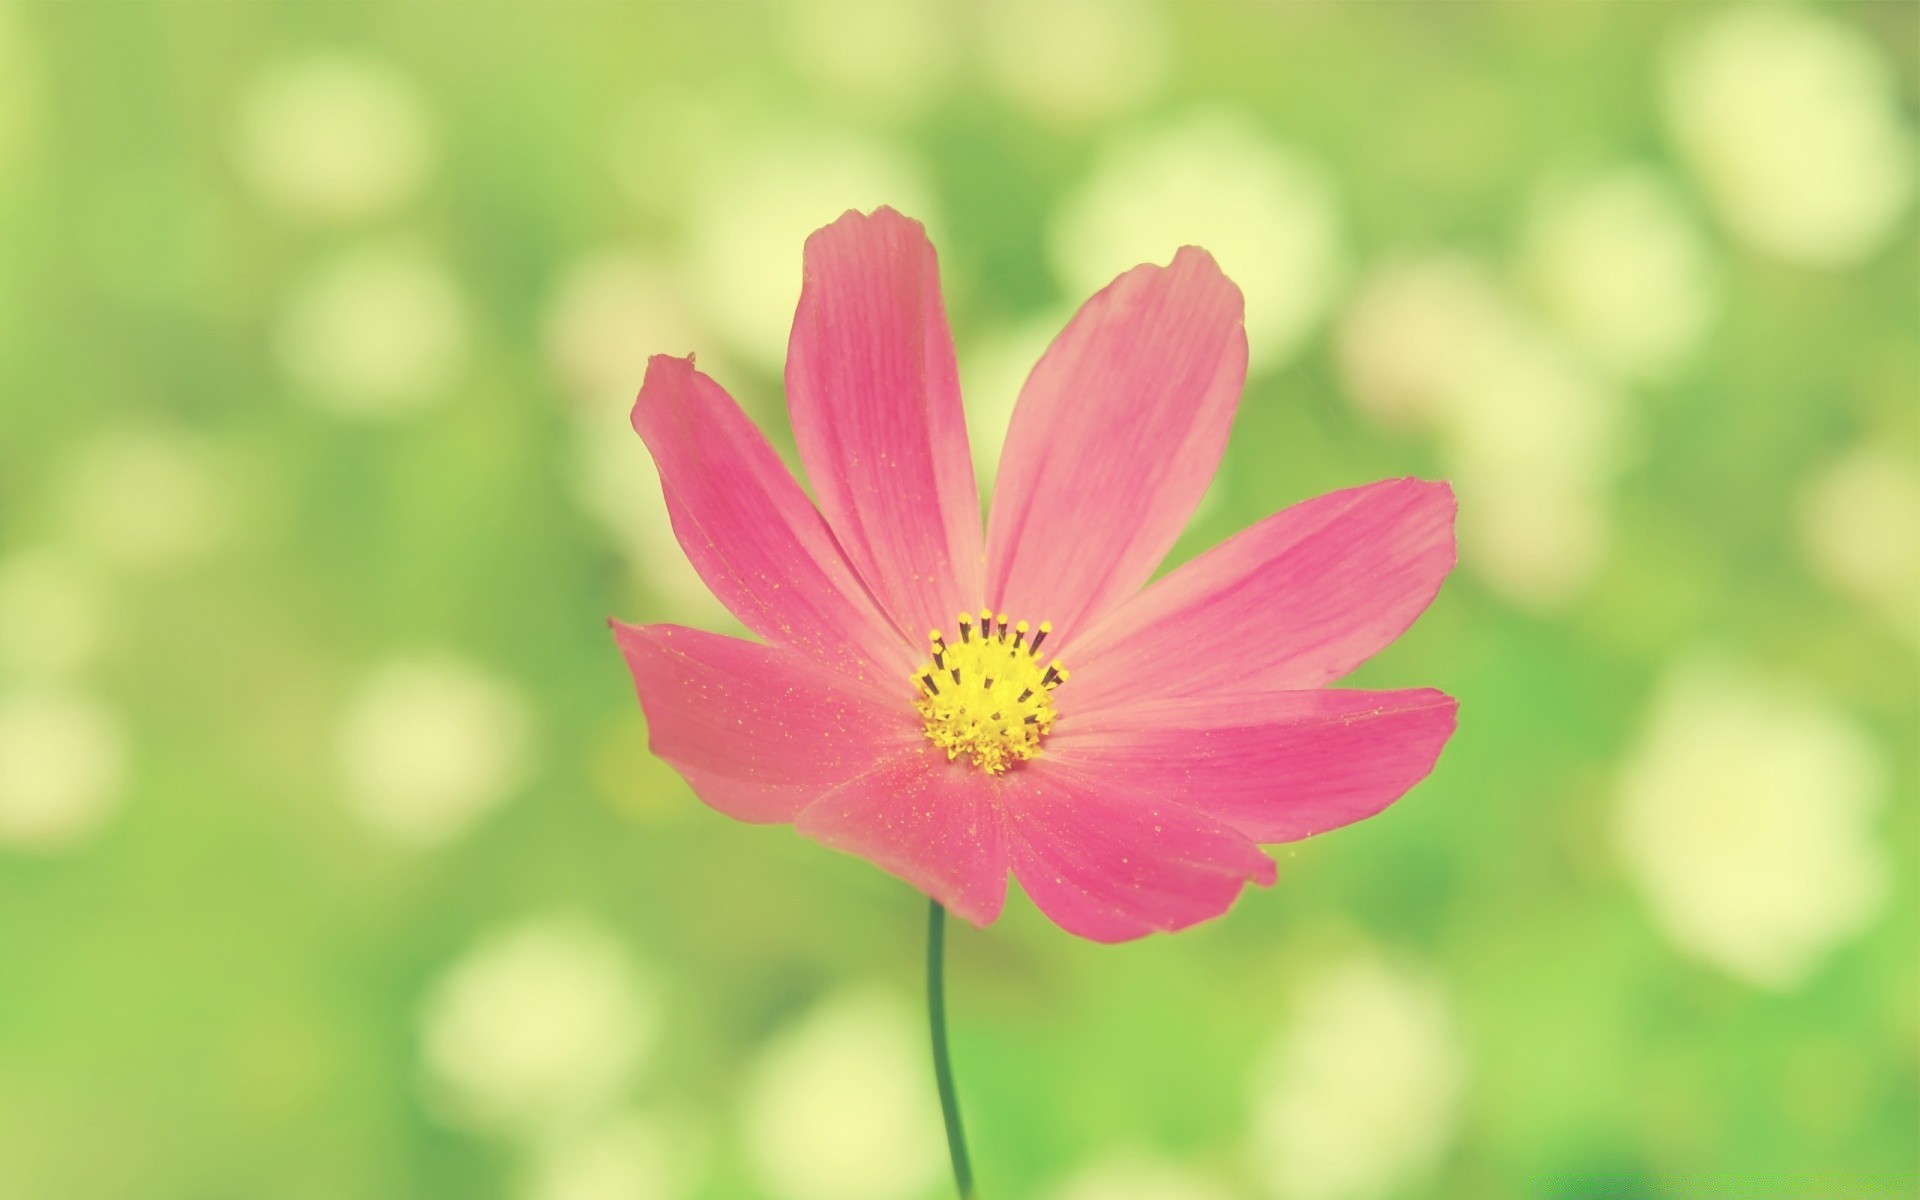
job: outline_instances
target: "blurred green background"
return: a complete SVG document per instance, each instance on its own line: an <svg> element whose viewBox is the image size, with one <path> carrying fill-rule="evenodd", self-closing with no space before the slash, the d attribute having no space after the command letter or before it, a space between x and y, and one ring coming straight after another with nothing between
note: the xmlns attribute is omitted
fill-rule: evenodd
<svg viewBox="0 0 1920 1200"><path fill-rule="evenodd" d="M732 627L680 560L626 410L649 352L695 352L790 452L778 381L804 235L848 208L888 203L927 220L938 244L984 473L1024 370L1081 297L1132 264L1202 243L1246 289L1255 366L1222 475L1175 561L1298 498L1399 473L1454 480L1463 564L1419 626L1355 677L1366 686L1437 685L1461 697L1461 728L1431 779L1379 819L1277 852L1281 882L1197 930L1111 949L1067 938L1016 895L998 926L951 937L955 1053L984 1194L992 1200L1370 1200L1377 1197L1896 1196L1920 1191L1920 925L1914 910L1920 586L1920 311L1916 310L1915 5L926 3L465 5L0 3L0 1198L522 1198L526 1200L915 1200L947 1194L919 1006L922 900L866 864L716 816L655 761L605 616Z"/></svg>

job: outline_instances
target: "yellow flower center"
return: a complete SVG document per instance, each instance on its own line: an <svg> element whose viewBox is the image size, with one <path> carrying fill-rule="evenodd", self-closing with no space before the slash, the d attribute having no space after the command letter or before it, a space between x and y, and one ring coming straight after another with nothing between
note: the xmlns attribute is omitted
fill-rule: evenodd
<svg viewBox="0 0 1920 1200"><path fill-rule="evenodd" d="M931 658L914 677L918 692L915 706L924 718L926 736L953 761L964 755L988 774L1004 773L1012 763L1035 757L1056 716L1052 693L1070 674L1057 661L1046 663L1039 652L1052 627L1045 621L1034 632L1024 620L1010 626L1007 615L981 611L977 629L972 614L958 614L959 641L947 642L939 630L930 631Z"/></svg>

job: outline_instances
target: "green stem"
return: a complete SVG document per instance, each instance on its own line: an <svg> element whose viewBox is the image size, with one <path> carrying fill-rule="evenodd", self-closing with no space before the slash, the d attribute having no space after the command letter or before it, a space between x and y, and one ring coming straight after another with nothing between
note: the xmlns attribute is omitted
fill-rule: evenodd
<svg viewBox="0 0 1920 1200"><path fill-rule="evenodd" d="M944 986L944 909L937 900L930 903L927 948L927 993L935 1076L944 1119L954 1178L960 1200L972 1200L975 1194L949 1057L946 1030Z"/></svg>

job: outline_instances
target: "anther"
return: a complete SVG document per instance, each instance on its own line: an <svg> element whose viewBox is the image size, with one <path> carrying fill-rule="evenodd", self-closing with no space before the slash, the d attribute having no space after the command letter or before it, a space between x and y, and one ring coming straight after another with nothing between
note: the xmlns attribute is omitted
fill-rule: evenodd
<svg viewBox="0 0 1920 1200"><path fill-rule="evenodd" d="M924 683L932 695L939 695L939 688L931 672L921 675L920 680Z"/></svg>
<svg viewBox="0 0 1920 1200"><path fill-rule="evenodd" d="M970 643L971 623L971 617L965 612L958 615L958 622L962 643Z"/></svg>
<svg viewBox="0 0 1920 1200"><path fill-rule="evenodd" d="M1015 650L1020 649L1023 640L1029 631L1029 625L1027 621L1021 619L1015 627L1015 635L1013 643Z"/></svg>
<svg viewBox="0 0 1920 1200"><path fill-rule="evenodd" d="M1031 654L1037 655L1043 640L1053 631L1050 621L1043 621L1038 628L1029 648Z"/></svg>

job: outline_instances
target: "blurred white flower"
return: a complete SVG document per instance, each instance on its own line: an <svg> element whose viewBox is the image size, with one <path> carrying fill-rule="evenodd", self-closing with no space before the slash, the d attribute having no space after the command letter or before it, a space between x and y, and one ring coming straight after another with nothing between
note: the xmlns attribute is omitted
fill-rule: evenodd
<svg viewBox="0 0 1920 1200"><path fill-rule="evenodd" d="M1920 473L1910 459L1880 446L1861 446L1826 466L1803 487L1798 501L1802 542L1815 570L1825 582L1883 614L1897 631L1920 645Z"/></svg>
<svg viewBox="0 0 1920 1200"><path fill-rule="evenodd" d="M661 617L703 627L731 622L730 616L692 566L674 533L656 468L643 442L627 423L624 407L619 411L605 409L584 415L576 424L573 481L575 500L615 538L636 582L662 606Z"/></svg>
<svg viewBox="0 0 1920 1200"><path fill-rule="evenodd" d="M122 801L126 753L125 737L118 717L92 697L57 691L12 693L0 698L0 848L33 851L55 851L77 844L97 832Z"/></svg>
<svg viewBox="0 0 1920 1200"><path fill-rule="evenodd" d="M780 7L788 23L788 46L797 66L818 87L859 106L863 120L898 121L920 113L942 91L952 75L956 57L955 10L937 0L818 0Z"/></svg>
<svg viewBox="0 0 1920 1200"><path fill-rule="evenodd" d="M700 311L743 357L772 373L781 370L801 283L802 250L806 237L850 209L865 211L886 204L933 227L938 225L931 187L917 161L893 144L843 133L802 130L759 134L732 145L714 147L706 159L691 207L686 277Z"/></svg>
<svg viewBox="0 0 1920 1200"><path fill-rule="evenodd" d="M569 396L584 411L617 411L624 420L643 379L648 359L656 354L711 353L701 344L712 339L687 314L679 283L635 251L611 247L585 256L567 270L558 286L547 317L545 342L549 362ZM704 361L701 368L711 375L716 364Z"/></svg>
<svg viewBox="0 0 1920 1200"><path fill-rule="evenodd" d="M275 346L281 365L307 400L336 415L364 419L386 419L410 414L445 398L465 362L468 350L468 314L460 289L444 266L420 247L407 243L366 245L325 262L297 285L280 317Z"/></svg>
<svg viewBox="0 0 1920 1200"><path fill-rule="evenodd" d="M99 587L67 554L50 548L18 552L0 560L0 674L12 678L52 679L73 674L93 659L101 643L103 619Z"/></svg>
<svg viewBox="0 0 1920 1200"><path fill-rule="evenodd" d="M1623 451L1627 412L1621 396L1580 369L1560 347L1523 322L1513 325L1509 336L1487 346L1450 399L1441 435L1450 475L1455 476L1462 503L1461 550L1463 561L1514 602L1549 609L1572 599L1598 573L1610 542L1609 489Z"/></svg>
<svg viewBox="0 0 1920 1200"><path fill-rule="evenodd" d="M1144 1155L1127 1153L1113 1156L1082 1169L1049 1195L1049 1200L1233 1200L1232 1196L1215 1181L1172 1163Z"/></svg>
<svg viewBox="0 0 1920 1200"><path fill-rule="evenodd" d="M210 553L227 534L236 516L208 452L186 434L127 429L98 435L82 448L66 486L66 506L76 535L115 565L132 569L163 569L183 565Z"/></svg>
<svg viewBox="0 0 1920 1200"><path fill-rule="evenodd" d="M1075 298L1089 296L1123 271L1143 262L1166 263L1183 244L1207 249L1245 294L1250 359L1255 366L1273 366L1289 360L1321 318L1342 268L1342 220L1330 176L1321 167L1269 138L1239 114L1209 110L1120 137L1103 151L1087 181L1061 204L1050 224L1049 247L1056 274Z"/></svg>
<svg viewBox="0 0 1920 1200"><path fill-rule="evenodd" d="M1522 266L1548 317L1599 366L1615 375L1636 379L1659 379L1668 375L1700 342L1717 308L1717 273L1705 242L1667 181L1647 168L1623 168L1576 185L1549 190L1536 205L1526 229Z"/></svg>
<svg viewBox="0 0 1920 1200"><path fill-rule="evenodd" d="M1348 392L1358 406L1396 426L1427 429L1436 436L1461 500L1462 562L1515 603L1537 608L1552 608L1576 596L1601 567L1609 541L1608 493L1631 436L1625 398L1581 366L1561 345L1509 301L1478 267L1466 260L1440 257L1383 268L1364 282L1340 324L1337 349Z"/></svg>
<svg viewBox="0 0 1920 1200"><path fill-rule="evenodd" d="M1043 314L1012 328L969 337L959 343L959 359L969 443L983 497L989 497L1020 389L1046 349L1071 316L1070 311Z"/></svg>
<svg viewBox="0 0 1920 1200"><path fill-rule="evenodd" d="M933 1185L946 1167L945 1144L923 1033L914 1016L895 997L879 992L854 992L830 998L765 1048L752 1076L745 1114L746 1147L758 1186L772 1200L911 1200Z"/></svg>
<svg viewBox="0 0 1920 1200"><path fill-rule="evenodd" d="M1561 480L1593 490L1613 472L1625 450L1624 401L1618 392L1581 368L1559 343L1518 315L1497 340L1475 348L1467 371L1446 395L1439 425L1444 444L1461 472L1526 482Z"/></svg>
<svg viewBox="0 0 1920 1200"><path fill-rule="evenodd" d="M420 99L409 80L381 62L344 55L329 55L276 65L255 80L241 100L234 136L234 158L242 179L260 198L288 217L315 222L352 222L380 216L398 208L418 190L433 158L432 140Z"/></svg>
<svg viewBox="0 0 1920 1200"><path fill-rule="evenodd" d="M1659 925L1679 950L1757 986L1784 989L1802 983L1837 945L1865 929L1884 909L1890 890L1890 867L1871 826L1887 787L1887 768L1876 746L1847 717L1792 688L1737 666L1701 660L1682 663L1665 680L1642 735L1621 769L1615 818L1616 843Z"/></svg>
<svg viewBox="0 0 1920 1200"><path fill-rule="evenodd" d="M1718 11L1702 26L1686 31L1670 49L1664 71L1665 118L1680 149L1729 227L1755 250L1788 261L1817 266L1841 265L1863 259L1882 247L1895 231L1914 194L1916 141L1902 123L1895 75L1882 49L1854 26L1808 6L1763 4Z"/></svg>
<svg viewBox="0 0 1920 1200"><path fill-rule="evenodd" d="M1605 498L1590 486L1555 480L1545 473L1532 476L1485 476L1448 469L1458 495L1461 514L1459 537L1462 562L1506 599L1528 609L1549 611L1572 600L1598 573L1612 544L1611 521Z"/></svg>
<svg viewBox="0 0 1920 1200"><path fill-rule="evenodd" d="M433 989L422 1016L423 1060L436 1108L460 1124L487 1131L554 1139L590 1126L616 1108L657 1034L661 1015L657 998L619 937L596 922L577 915L534 917L493 933L459 961ZM616 1131L610 1136L626 1145L612 1156L627 1159L625 1169L646 1170L644 1136Z"/></svg>
<svg viewBox="0 0 1920 1200"><path fill-rule="evenodd" d="M723 381L732 372L704 347L713 339L687 313L670 278L635 252L614 248L582 258L562 279L548 319L546 342L550 363L576 410L573 469L568 472L576 502L617 540L638 584L666 607L661 616L702 625L726 621L728 616L691 566L673 533L655 467L628 417L649 359L655 353L682 355L699 350L701 369Z"/></svg>
<svg viewBox="0 0 1920 1200"><path fill-rule="evenodd" d="M1125 112L1150 99L1158 89L1171 59L1172 36L1162 12L1146 0L1048 0L1044 3L998 3L973 6L971 12L981 23L987 80L1007 99L1032 116L1059 126L1085 125Z"/></svg>
<svg viewBox="0 0 1920 1200"><path fill-rule="evenodd" d="M1459 255L1437 255L1383 267L1369 275L1348 303L1336 329L1335 348L1346 391L1355 405L1381 424L1405 430L1427 429L1439 421L1486 348L1505 338L1513 319L1506 301L1479 263Z"/></svg>
<svg viewBox="0 0 1920 1200"><path fill-rule="evenodd" d="M1291 1020L1265 1054L1253 1077L1250 1165L1265 1194L1284 1200L1367 1200L1393 1193L1425 1177L1440 1163L1457 1127L1465 1072L1464 1053L1445 997L1433 979L1363 956L1338 965L1308 983L1298 997Z"/></svg>
<svg viewBox="0 0 1920 1200"><path fill-rule="evenodd" d="M338 731L337 749L347 809L369 827L395 841L416 846L440 845L459 835L512 794L528 774L532 738L531 717L521 695L477 666L449 657L423 656L392 661L369 675L348 704Z"/></svg>
<svg viewBox="0 0 1920 1200"><path fill-rule="evenodd" d="M689 1194L697 1136L680 1127L632 1112L564 1135L538 1150L532 1175L523 1193L524 1200L675 1200Z"/></svg>

